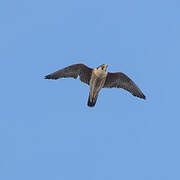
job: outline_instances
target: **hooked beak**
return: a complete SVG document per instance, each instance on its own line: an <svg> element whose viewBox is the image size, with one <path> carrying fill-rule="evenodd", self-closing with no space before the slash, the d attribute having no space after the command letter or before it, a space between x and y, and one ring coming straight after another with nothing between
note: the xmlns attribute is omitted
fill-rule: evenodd
<svg viewBox="0 0 180 180"><path fill-rule="evenodd" d="M103 65L104 69L107 69L108 65L106 64Z"/></svg>

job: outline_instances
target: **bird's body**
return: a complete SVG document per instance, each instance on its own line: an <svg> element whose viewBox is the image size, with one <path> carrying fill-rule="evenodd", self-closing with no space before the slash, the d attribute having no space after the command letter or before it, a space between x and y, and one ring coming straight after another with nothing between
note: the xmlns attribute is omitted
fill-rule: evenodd
<svg viewBox="0 0 180 180"><path fill-rule="evenodd" d="M99 92L103 87L106 79L107 73L108 72L100 69L93 69L90 81L90 92L88 101L88 105L90 106L94 106L96 102L98 95Z"/></svg>
<svg viewBox="0 0 180 180"><path fill-rule="evenodd" d="M88 106L92 107L95 106L98 96L99 93L102 88L111 88L115 87L118 88L122 88L128 91L135 96L145 99L145 96L132 80L127 76L124 74L120 72L114 73L110 73L106 71L107 67L108 66L104 64L98 67L93 69L88 67L83 64L75 64L59 70L46 76L45 75L45 79L55 79L72 77L76 79L79 75L81 81L89 85L90 87L90 91L88 101Z"/></svg>

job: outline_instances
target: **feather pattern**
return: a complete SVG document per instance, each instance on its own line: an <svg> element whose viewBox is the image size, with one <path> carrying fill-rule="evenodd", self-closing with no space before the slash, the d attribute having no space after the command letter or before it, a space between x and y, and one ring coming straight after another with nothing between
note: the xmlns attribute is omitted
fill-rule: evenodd
<svg viewBox="0 0 180 180"><path fill-rule="evenodd" d="M75 78L75 79L79 76L80 76L80 80L85 83L89 85L91 77L92 72L92 68L90 68L83 64L75 64L70 66L69 66L59 70L46 76L45 75L45 79L53 79L55 80L61 78Z"/></svg>
<svg viewBox="0 0 180 180"><path fill-rule="evenodd" d="M103 88L122 88L130 92L131 94L140 98L146 99L145 95L142 92L137 86L128 76L121 72L111 73L108 72L108 74Z"/></svg>

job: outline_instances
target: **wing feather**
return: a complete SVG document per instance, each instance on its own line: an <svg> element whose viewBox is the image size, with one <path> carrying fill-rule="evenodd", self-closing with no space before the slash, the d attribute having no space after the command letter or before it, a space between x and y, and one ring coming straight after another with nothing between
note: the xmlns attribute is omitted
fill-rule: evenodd
<svg viewBox="0 0 180 180"><path fill-rule="evenodd" d="M128 76L121 72L111 73L108 72L108 73L104 86L104 88L122 88L130 92L131 94L140 98L146 99L145 95L142 92L137 86Z"/></svg>
<svg viewBox="0 0 180 180"><path fill-rule="evenodd" d="M75 78L75 79L79 76L80 76L80 80L85 83L88 84L89 84L91 77L92 72L92 68L90 68L83 64L76 64L69 66L59 70L46 76L45 75L45 79L52 79L56 80L62 78Z"/></svg>

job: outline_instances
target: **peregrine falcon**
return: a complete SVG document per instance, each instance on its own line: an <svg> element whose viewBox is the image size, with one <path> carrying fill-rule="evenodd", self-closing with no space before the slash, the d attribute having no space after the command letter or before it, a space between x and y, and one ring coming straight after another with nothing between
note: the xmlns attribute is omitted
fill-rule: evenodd
<svg viewBox="0 0 180 180"><path fill-rule="evenodd" d="M108 65L104 64L101 65L94 69L90 68L83 64L75 64L70 66L69 66L59 70L46 76L45 75L45 79L53 79L55 80L61 78L72 78L76 79L79 75L81 81L89 85L90 87L90 91L88 101L88 106L91 107L95 106L98 96L99 93L102 88L122 88L128 91L133 95L140 98L145 99L146 99L145 95L142 92L132 80L122 72L114 72L116 73L107 72L107 69Z"/></svg>

